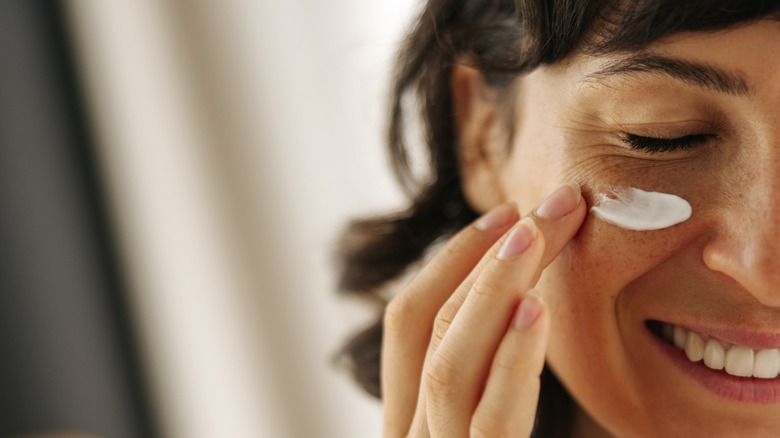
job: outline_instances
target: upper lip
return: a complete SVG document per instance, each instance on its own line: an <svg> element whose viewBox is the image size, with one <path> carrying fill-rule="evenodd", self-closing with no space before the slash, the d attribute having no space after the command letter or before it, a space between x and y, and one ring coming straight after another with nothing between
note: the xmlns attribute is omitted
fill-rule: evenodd
<svg viewBox="0 0 780 438"><path fill-rule="evenodd" d="M722 341L754 349L780 349L780 331L773 333L767 332L766 328L719 324L706 324L691 322L684 322L662 321L662 322L679 326L685 329L710 336Z"/></svg>

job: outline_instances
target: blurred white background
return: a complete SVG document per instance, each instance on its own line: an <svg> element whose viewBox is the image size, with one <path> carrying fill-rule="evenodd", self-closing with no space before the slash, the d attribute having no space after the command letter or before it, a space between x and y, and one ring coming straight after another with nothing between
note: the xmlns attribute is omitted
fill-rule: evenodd
<svg viewBox="0 0 780 438"><path fill-rule="evenodd" d="M148 375L152 381L155 409L166 437L379 437L381 409L379 403L362 394L346 375L332 368L329 360L350 332L369 320L369 312L336 296L332 252L337 234L349 217L388 210L403 204L388 169L382 142L390 63L403 30L419 6L410 0L280 0L103 1L69 0L68 8L92 121L119 242Z"/></svg>

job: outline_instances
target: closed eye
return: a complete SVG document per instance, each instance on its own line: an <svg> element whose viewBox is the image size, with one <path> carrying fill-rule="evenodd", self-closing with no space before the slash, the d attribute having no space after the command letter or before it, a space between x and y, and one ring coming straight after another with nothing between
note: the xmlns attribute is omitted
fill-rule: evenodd
<svg viewBox="0 0 780 438"><path fill-rule="evenodd" d="M645 137L627 133L623 136L623 141L634 150L646 152L653 154L667 152L688 150L705 143L713 137L713 134L697 134L674 138L669 139L665 138Z"/></svg>

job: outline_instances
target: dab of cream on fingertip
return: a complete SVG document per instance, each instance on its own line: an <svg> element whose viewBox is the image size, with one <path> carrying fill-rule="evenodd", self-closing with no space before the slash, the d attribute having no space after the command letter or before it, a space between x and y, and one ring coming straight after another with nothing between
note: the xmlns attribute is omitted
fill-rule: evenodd
<svg viewBox="0 0 780 438"><path fill-rule="evenodd" d="M675 195L656 192L649 192L630 187L611 190L607 193L597 193L594 207L590 209L597 217L609 223L625 229L638 231L657 230L670 227L688 220L692 213L692 207L687 201L680 197Z"/></svg>

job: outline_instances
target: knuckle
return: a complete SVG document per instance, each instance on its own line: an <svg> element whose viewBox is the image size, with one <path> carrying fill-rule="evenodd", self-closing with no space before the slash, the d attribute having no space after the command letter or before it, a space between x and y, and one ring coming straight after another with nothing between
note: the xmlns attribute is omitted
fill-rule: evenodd
<svg viewBox="0 0 780 438"><path fill-rule="evenodd" d="M425 376L424 383L426 392L426 396L435 399L447 398L456 392L459 379L454 364L442 356L437 354L425 371Z"/></svg>
<svg viewBox="0 0 780 438"><path fill-rule="evenodd" d="M472 438L492 438L496 436L491 432L483 428L482 424L479 424L474 420L470 426L469 437Z"/></svg>
<svg viewBox="0 0 780 438"><path fill-rule="evenodd" d="M440 309L434 321L432 332L433 339L434 339L438 342L443 339L450 327L460 307L459 303L448 300Z"/></svg>
<svg viewBox="0 0 780 438"><path fill-rule="evenodd" d="M469 438L499 438L512 436L508 428L492 423L489 424L476 418L470 423Z"/></svg>
<svg viewBox="0 0 780 438"><path fill-rule="evenodd" d="M521 375L528 369L527 358L512 354L513 355L503 355L499 354L495 358L492 366L495 371L508 374L506 375Z"/></svg>
<svg viewBox="0 0 780 438"><path fill-rule="evenodd" d="M437 266L445 266L450 260L459 258L464 252L469 251L471 239L469 237L471 232L469 228L467 228L449 240L443 245L436 256L431 261L431 265Z"/></svg>
<svg viewBox="0 0 780 438"><path fill-rule="evenodd" d="M473 296L472 300L473 299L488 299L496 295L497 291L500 286L490 279L480 277L474 284L469 294Z"/></svg>
<svg viewBox="0 0 780 438"><path fill-rule="evenodd" d="M403 293L390 301L385 309L383 321L385 330L390 333L403 333L409 329L409 322L413 317L414 307L408 298Z"/></svg>
<svg viewBox="0 0 780 438"><path fill-rule="evenodd" d="M472 438L497 438L518 436L517 418L513 418L513 414L511 410L507 410L507 406L501 404L487 402L483 400L477 410L469 426L469 436Z"/></svg>
<svg viewBox="0 0 780 438"><path fill-rule="evenodd" d="M464 234L459 234L447 241L442 250L446 256L456 256L462 253L466 246L467 236Z"/></svg>

